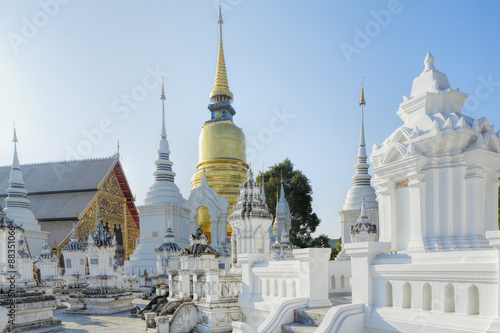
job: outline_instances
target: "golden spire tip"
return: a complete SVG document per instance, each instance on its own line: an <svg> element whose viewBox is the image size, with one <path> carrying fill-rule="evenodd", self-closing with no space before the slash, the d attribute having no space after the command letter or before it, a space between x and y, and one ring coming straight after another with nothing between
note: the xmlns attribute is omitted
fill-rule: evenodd
<svg viewBox="0 0 500 333"><path fill-rule="evenodd" d="M359 103L360 107L361 106L367 105L366 104L364 96L364 84L363 86L364 79L364 75L362 78L362 84L361 95Z"/></svg>
<svg viewBox="0 0 500 333"><path fill-rule="evenodd" d="M165 95L164 86L164 78L162 75L162 88L161 99L164 99L162 100L166 99Z"/></svg>

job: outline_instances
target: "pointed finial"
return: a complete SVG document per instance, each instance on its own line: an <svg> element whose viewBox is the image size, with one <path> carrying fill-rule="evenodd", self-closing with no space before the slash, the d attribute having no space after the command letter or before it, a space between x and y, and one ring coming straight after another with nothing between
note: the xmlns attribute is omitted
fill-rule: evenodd
<svg viewBox="0 0 500 333"><path fill-rule="evenodd" d="M424 72L427 71L434 69L435 69L434 64L434 58L430 52L428 52L424 61L425 67Z"/></svg>
<svg viewBox="0 0 500 333"><path fill-rule="evenodd" d="M17 145L18 141L15 124L14 122L14 127L13 140L12 140L14 144L14 156L13 160L12 169L14 169L20 171L20 165L17 152ZM12 179L12 174L11 177Z"/></svg>
<svg viewBox="0 0 500 333"><path fill-rule="evenodd" d="M361 157L366 157L365 141L364 128L364 107L366 104L364 96L364 75L362 78L362 84L361 95L359 104L361 108L361 124L360 137L358 155L358 159Z"/></svg>
<svg viewBox="0 0 500 333"><path fill-rule="evenodd" d="M167 137L166 133L165 120L165 103L166 97L165 99L164 84L164 77L162 77L162 92L161 96L162 104L162 127L161 138L165 138Z"/></svg>
<svg viewBox="0 0 500 333"><path fill-rule="evenodd" d="M164 76L162 76L162 87L161 100L165 100L166 99L165 95L164 86Z"/></svg>
<svg viewBox="0 0 500 333"><path fill-rule="evenodd" d="M364 75L362 78L362 84L361 95L359 103L360 106L362 106L366 105L364 94Z"/></svg>
<svg viewBox="0 0 500 333"><path fill-rule="evenodd" d="M253 173L250 165L249 168L247 170L247 181L253 181Z"/></svg>
<svg viewBox="0 0 500 333"><path fill-rule="evenodd" d="M72 240L77 240L78 238L76 231L75 224L74 222L73 225L73 226L70 238Z"/></svg>
<svg viewBox="0 0 500 333"><path fill-rule="evenodd" d="M281 178L280 181L282 185L283 183L283 171L281 168Z"/></svg>
<svg viewBox="0 0 500 333"><path fill-rule="evenodd" d="M250 163L248 168L247 171L247 180L249 181L253 181L253 172L251 168L251 163Z"/></svg>
<svg viewBox="0 0 500 333"><path fill-rule="evenodd" d="M221 101L225 101L229 102L233 99L233 95L229 88L227 75L224 54L223 50L222 33L222 27L223 21L222 14L221 5L219 2L219 14L218 18L219 28L219 51L218 55L216 75L214 87L210 94L210 98L216 102Z"/></svg>
<svg viewBox="0 0 500 333"><path fill-rule="evenodd" d="M119 158L120 155L120 144L118 139L117 142L117 153L116 153Z"/></svg>
<svg viewBox="0 0 500 333"><path fill-rule="evenodd" d="M14 131L13 138L13 142L16 143L18 142L16 131L15 122L14 123Z"/></svg>
<svg viewBox="0 0 500 333"><path fill-rule="evenodd" d="M223 21L221 9L221 1L219 1L219 10L218 23L221 24L223 23Z"/></svg>

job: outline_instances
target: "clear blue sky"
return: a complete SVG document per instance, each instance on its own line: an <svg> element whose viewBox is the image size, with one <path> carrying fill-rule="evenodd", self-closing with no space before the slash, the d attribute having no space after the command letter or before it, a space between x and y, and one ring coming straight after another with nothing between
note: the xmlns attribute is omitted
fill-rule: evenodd
<svg viewBox="0 0 500 333"><path fill-rule="evenodd" d="M361 77L365 75L366 107L366 136L369 153L373 143L380 143L403 122L395 115L403 95L409 95L413 78L420 74L427 51L434 53L436 67L447 74L452 88L459 88L477 99L465 113L477 118L485 116L494 124L499 124L500 84L484 86L484 81L500 82L500 1L356 1L224 0L224 44L230 87L234 94L235 123L245 131L254 169L275 164L287 157L310 178L314 192L313 208L322 220L318 231L336 239L340 234L339 215L353 174L359 134L359 94ZM0 134L0 164L6 165L12 162L12 122L18 126L20 163L66 160L70 150L79 151L82 158L111 156L115 153L118 138L121 145L122 162L130 184L140 205L151 182L161 126L160 87L148 74L158 68L166 74L167 131L177 183L185 197L189 196L191 178L198 160L198 137L203 123L210 116L207 108L215 74L218 40L216 1L81 1L55 0L25 1L5 0L0 4L0 104L2 127ZM282 115L284 111L295 116L284 121L276 117L276 111ZM94 134L94 143L85 138L84 131ZM94 132L99 126L103 127L102 137ZM132 96L129 105L121 96Z"/></svg>

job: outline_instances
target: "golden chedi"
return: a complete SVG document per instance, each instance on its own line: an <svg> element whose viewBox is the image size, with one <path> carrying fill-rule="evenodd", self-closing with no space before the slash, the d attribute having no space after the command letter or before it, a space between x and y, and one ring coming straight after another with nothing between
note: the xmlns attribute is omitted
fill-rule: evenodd
<svg viewBox="0 0 500 333"><path fill-rule="evenodd" d="M219 7L219 50L216 76L214 88L210 95L211 103L208 107L211 113L211 118L204 123L199 139L199 161L196 172L192 177L192 189L199 187L202 180L203 172L206 173L207 182L221 197L225 195L231 206L229 214L233 212L232 206L237 202L239 191L239 185L246 180L246 172L248 168L246 161L246 146L245 137L242 130L233 123L233 117L236 113L231 104L233 95L229 89L222 43L222 15ZM198 222L204 233L210 238L210 218L207 208L203 207L198 210ZM228 224L228 237L233 231ZM213 240L217 242L221 240Z"/></svg>

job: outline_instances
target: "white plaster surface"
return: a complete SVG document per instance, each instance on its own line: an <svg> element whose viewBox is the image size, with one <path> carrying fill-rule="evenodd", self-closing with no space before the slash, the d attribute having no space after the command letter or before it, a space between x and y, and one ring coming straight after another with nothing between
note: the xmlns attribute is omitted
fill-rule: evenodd
<svg viewBox="0 0 500 333"><path fill-rule="evenodd" d="M65 309L54 310L54 316L62 320L62 324L55 327L37 329L25 331L31 333L51 333L68 332L73 333L96 332L117 332L124 333L141 332L145 331L145 322L139 317L134 317L130 315L130 312L125 312L108 315L79 315L64 313ZM140 299L135 299L132 303L142 308L146 306L148 301Z"/></svg>

